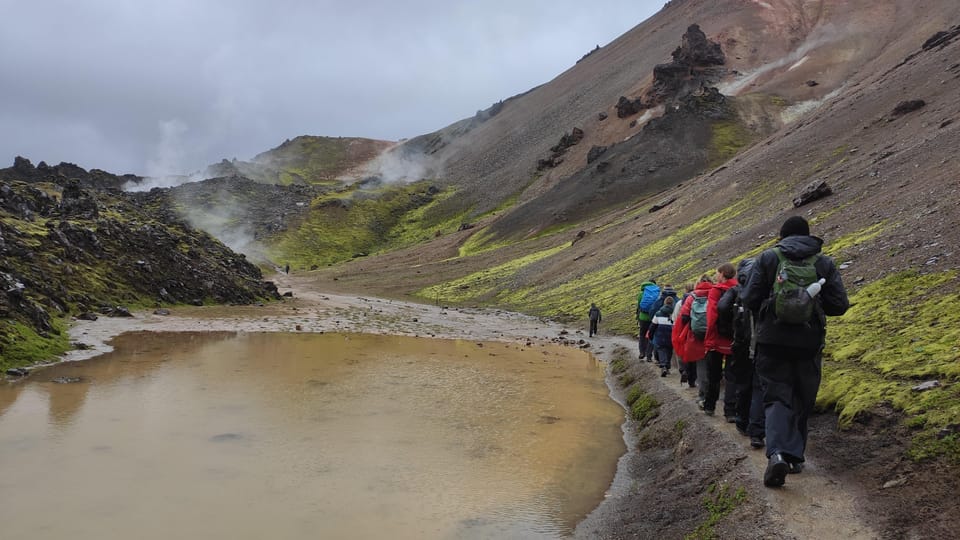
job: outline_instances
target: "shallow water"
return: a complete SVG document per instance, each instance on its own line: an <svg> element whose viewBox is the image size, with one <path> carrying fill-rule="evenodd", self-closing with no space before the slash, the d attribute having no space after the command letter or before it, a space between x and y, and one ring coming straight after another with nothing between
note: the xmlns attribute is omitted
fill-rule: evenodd
<svg viewBox="0 0 960 540"><path fill-rule="evenodd" d="M574 349L365 335L246 333L135 333L117 338L114 352L89 361L63 364L33 374L28 381L0 387L0 520L3 539L202 538L551 538L563 536L603 498L624 448L620 426L624 412L607 395L602 369L590 355Z"/></svg>

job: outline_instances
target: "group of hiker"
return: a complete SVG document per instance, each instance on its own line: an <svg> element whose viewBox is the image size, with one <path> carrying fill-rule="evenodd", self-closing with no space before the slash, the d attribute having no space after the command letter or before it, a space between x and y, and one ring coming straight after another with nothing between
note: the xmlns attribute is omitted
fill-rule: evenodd
<svg viewBox="0 0 960 540"><path fill-rule="evenodd" d="M768 462L763 478L765 486L782 487L788 474L802 472L807 439L807 421L815 402L821 376L821 357L825 336L826 316L842 315L850 305L834 260L820 253L823 240L810 234L808 221L798 215L784 221L777 244L754 258L719 265L713 275L705 274L696 282L685 286L681 296L671 285L660 286L654 278L642 283L637 299L636 317L639 331L639 358L659 365L661 377L667 377L676 357L681 383L698 390L697 406L712 417L715 413L723 384L723 415L756 448L766 447ZM597 331L592 323L591 336Z"/></svg>

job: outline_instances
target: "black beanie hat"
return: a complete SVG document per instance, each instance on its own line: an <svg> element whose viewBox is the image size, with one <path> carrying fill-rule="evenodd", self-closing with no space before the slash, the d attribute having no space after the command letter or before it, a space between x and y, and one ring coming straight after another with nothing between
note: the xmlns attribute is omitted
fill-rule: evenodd
<svg viewBox="0 0 960 540"><path fill-rule="evenodd" d="M785 221L781 227L780 232L780 239L800 235L806 236L810 234L808 222L802 216L792 216Z"/></svg>

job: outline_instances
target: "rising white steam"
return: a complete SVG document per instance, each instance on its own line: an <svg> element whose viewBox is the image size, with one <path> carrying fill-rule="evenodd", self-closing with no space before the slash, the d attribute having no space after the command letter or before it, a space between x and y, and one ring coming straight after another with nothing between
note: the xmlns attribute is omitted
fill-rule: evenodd
<svg viewBox="0 0 960 540"><path fill-rule="evenodd" d="M204 179L198 172L189 175L176 173L184 169L183 164L187 162L187 145L184 138L189 131L189 126L179 118L160 121L158 125L160 137L152 158L148 159L146 165L146 178L140 183L128 182L123 189L130 191L148 191L154 188L174 187L185 183Z"/></svg>
<svg viewBox="0 0 960 540"><path fill-rule="evenodd" d="M401 146L389 150L381 154L364 167L363 172L365 177L376 177L385 183L409 183L428 178L436 178L439 174L439 161L427 155L405 151Z"/></svg>
<svg viewBox="0 0 960 540"><path fill-rule="evenodd" d="M241 206L231 205L219 205L203 208L190 205L187 201L181 199L180 212L184 219L193 227L206 232L234 251L245 255L254 263L267 261L264 246L254 238L254 234L248 224L250 217L249 210ZM224 201L232 199L228 193L216 196L211 199Z"/></svg>
<svg viewBox="0 0 960 540"><path fill-rule="evenodd" d="M741 74L738 79L724 83L718 86L719 91L725 95L736 96L750 85L766 74L790 65L790 69L794 69L806 61L809 52L824 45L835 42L843 34L838 32L832 24L826 24L816 28L799 47L788 54L776 60L763 65L752 71Z"/></svg>

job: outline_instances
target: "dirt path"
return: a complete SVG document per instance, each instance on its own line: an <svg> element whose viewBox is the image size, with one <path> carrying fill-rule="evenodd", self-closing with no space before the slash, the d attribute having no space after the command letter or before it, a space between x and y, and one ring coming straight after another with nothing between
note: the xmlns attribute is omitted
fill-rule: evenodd
<svg viewBox="0 0 960 540"><path fill-rule="evenodd" d="M96 321L78 321L70 331L72 340L89 346L88 350L74 350L66 355L66 360L81 360L109 351L108 340L123 332L139 330L158 331L325 332L360 332L485 341L505 341L529 344L558 343L590 349L601 361L609 362L615 349L621 346L633 351L636 346L634 340L613 336L587 338L585 328L575 328L516 313L483 309L455 309L383 299L321 293L310 289L308 280L279 274L273 278L282 292L293 291L294 297L270 305L199 308L185 307L172 309L170 316L139 312L135 318L101 318ZM758 505L755 512L764 514L781 528L780 537L831 539L869 539L880 537L865 525L858 512L858 494L855 489L826 475L814 460L809 459L803 474L790 476L784 488L775 490L758 487L746 504ZM744 462L739 481L748 486L759 486L766 461L762 451L753 451L732 425L717 417L706 417L695 406L696 394L679 385L675 377L657 379L661 402L670 400L687 422L697 425L717 438L701 442L712 452L726 452L730 462ZM623 459L607 498L590 518L603 523L604 515L618 512L615 501L629 498L629 492L637 483L635 468L627 466L629 459ZM625 426L625 435L633 458L640 451L628 422ZM617 531L606 530L604 537L618 538ZM616 395L615 382L608 376L608 382ZM639 369L656 370L652 363Z"/></svg>

